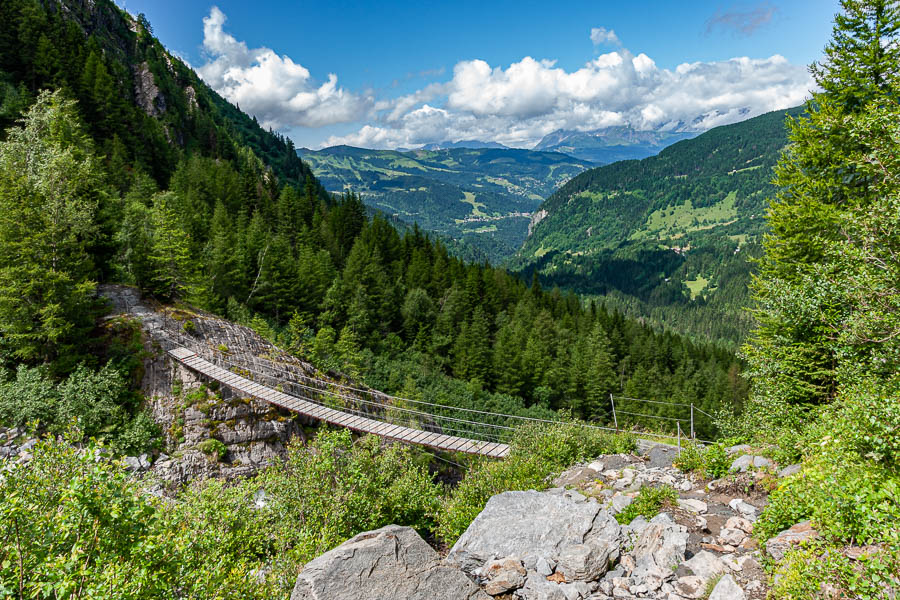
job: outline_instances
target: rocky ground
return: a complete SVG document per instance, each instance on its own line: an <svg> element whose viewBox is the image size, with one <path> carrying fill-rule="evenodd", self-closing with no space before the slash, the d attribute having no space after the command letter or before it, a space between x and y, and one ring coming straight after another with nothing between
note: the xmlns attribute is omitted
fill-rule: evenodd
<svg viewBox="0 0 900 600"><path fill-rule="evenodd" d="M763 551L751 536L755 519L766 503L766 484L779 473L765 458L742 455L743 448L734 448L733 474L720 480L704 481L671 467L674 450L656 446L647 456L622 455L604 456L589 464L572 467L555 479L550 490L505 492L491 498L484 509L445 557L441 557L408 528L392 526L360 535L309 563L299 577L291 600L359 598L422 598L526 600L598 600L638 598L674 600L707 598L711 600L765 599L768 588L761 564L764 552L775 555L814 532L787 533L769 542ZM651 519L639 516L626 525L615 519L645 487L667 485L677 490L679 498ZM446 587L435 596L435 581Z"/></svg>

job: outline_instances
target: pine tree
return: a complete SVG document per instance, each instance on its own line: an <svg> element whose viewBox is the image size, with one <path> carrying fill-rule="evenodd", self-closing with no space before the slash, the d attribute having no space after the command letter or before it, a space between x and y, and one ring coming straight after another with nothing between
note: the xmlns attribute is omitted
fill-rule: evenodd
<svg viewBox="0 0 900 600"><path fill-rule="evenodd" d="M95 229L94 219L103 190L103 171L81 126L74 102L66 99L60 92L42 92L25 117L23 127L9 130L7 140L0 145L0 336L6 357L31 362L60 361L61 370L71 368L79 355L73 350L92 326L94 283L91 279L93 267L87 248Z"/></svg>
<svg viewBox="0 0 900 600"><path fill-rule="evenodd" d="M877 222L872 214L890 198L891 182L896 180L895 161L886 157L897 155L896 128L900 15L896 2L843 0L844 13L836 18L833 38L827 48L828 61L812 68L824 92L816 95L807 116L791 122L791 144L776 168L776 183L781 189L768 214L771 233L764 241L765 250L754 285L758 326L744 351L754 380L754 414L798 428L805 407L829 402L836 396L842 378L863 368L859 357L868 355L873 343L847 340L848 325L870 301L846 296L848 289L857 288L864 278L858 270L862 263L847 262L847 256L857 255L868 234L851 235L851 224L867 222L863 229L882 230L881 247L888 251L897 244L896 234L883 229L885 221ZM870 338L889 340L897 333L887 331ZM876 296L885 300L892 297L889 286ZM881 273L893 261L882 262Z"/></svg>
<svg viewBox="0 0 900 600"><path fill-rule="evenodd" d="M148 291L166 300L185 296L192 289L194 266L190 252L190 238L184 230L175 207L179 203L173 192L163 192L154 197L151 211L152 237L149 259L152 273L150 278Z"/></svg>
<svg viewBox="0 0 900 600"><path fill-rule="evenodd" d="M609 395L615 392L617 379L609 340L603 328L599 324L594 327L590 337L590 347L591 357L586 385L585 418L592 420L604 420L610 411Z"/></svg>
<svg viewBox="0 0 900 600"><path fill-rule="evenodd" d="M826 61L812 65L811 71L825 95L836 102L844 110L853 112L863 109L868 103L880 95L889 95L900 72L900 45L896 42L900 29L900 4L895 0L841 0L843 12L836 15L832 38L825 48Z"/></svg>

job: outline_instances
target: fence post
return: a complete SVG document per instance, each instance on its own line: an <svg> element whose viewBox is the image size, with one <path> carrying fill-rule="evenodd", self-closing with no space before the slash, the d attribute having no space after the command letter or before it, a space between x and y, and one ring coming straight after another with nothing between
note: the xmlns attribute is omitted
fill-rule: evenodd
<svg viewBox="0 0 900 600"><path fill-rule="evenodd" d="M619 427L618 429L617 419L614 400L613 395L614 394L610 393L610 399L612 407L612 411L614 422L614 426L617 431L618 431Z"/></svg>
<svg viewBox="0 0 900 600"><path fill-rule="evenodd" d="M676 421L677 432L678 448L678 453L680 456L681 450L681 437L680 422Z"/></svg>
<svg viewBox="0 0 900 600"><path fill-rule="evenodd" d="M690 431L691 439L693 440L695 439L694 418L694 405L695 404L691 403L690 424Z"/></svg>

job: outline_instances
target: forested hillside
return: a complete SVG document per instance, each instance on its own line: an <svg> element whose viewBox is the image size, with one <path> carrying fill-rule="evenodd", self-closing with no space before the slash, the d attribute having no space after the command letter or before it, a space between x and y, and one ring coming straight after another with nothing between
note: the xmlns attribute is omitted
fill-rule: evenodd
<svg viewBox="0 0 900 600"><path fill-rule="evenodd" d="M352 189L368 206L449 238L461 240L481 250L492 262L499 263L513 255L525 240L531 213L553 190L590 166L588 162L554 152L538 152L505 148L485 148L459 147L427 149L412 151L375 150L338 146L316 151L301 149L299 154L311 167L327 190L340 193Z"/></svg>
<svg viewBox="0 0 900 600"><path fill-rule="evenodd" d="M750 267L746 258L758 254L757 240L766 227L764 217L767 199L774 193L772 169L788 141L783 117L801 113L800 108L766 114L737 124L716 128L695 138L672 145L656 156L639 161L625 161L583 172L548 198L541 207L540 219L512 265L529 273L536 269L545 281L584 293L606 296L609 302L677 330L736 344L744 338L751 324L741 308L747 305Z"/></svg>
<svg viewBox="0 0 900 600"><path fill-rule="evenodd" d="M1 155L2 194L0 328L5 365L36 368L50 378L64 377L83 361L95 369L103 366L84 342L94 329L96 281L127 282L164 301L184 301L254 326L323 367L341 369L386 391L508 411L569 409L584 418L606 420L610 393L697 403L708 411L738 405L746 393L733 355L655 331L599 306L584 306L576 296L544 291L492 266L466 264L414 228L401 234L383 218L368 218L358 195L328 196L284 139L264 131L216 95L153 38L143 18L132 19L108 1L88 5L24 0L4 4L5 36L3 58L7 120L19 110L25 119L5 132ZM10 420L26 422L28 410L12 410Z"/></svg>

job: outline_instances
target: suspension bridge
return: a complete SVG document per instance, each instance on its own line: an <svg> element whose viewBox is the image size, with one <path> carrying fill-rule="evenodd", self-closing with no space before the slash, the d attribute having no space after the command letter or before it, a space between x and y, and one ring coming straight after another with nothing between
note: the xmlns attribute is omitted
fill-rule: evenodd
<svg viewBox="0 0 900 600"><path fill-rule="evenodd" d="M509 439L519 426L526 423L555 424L559 421L518 416L401 398L376 391L342 384L335 381L301 375L296 370L269 364L262 368L244 363L237 363L222 356L210 356L210 361L189 348L177 346L168 350L169 356L191 370L244 396L257 399L306 417L361 433L370 434L399 442L430 447L441 451L465 453L504 459L510 452ZM610 396L614 427L586 424L581 427L612 432L635 432L627 425L619 426L619 418L631 418L674 421L677 434L671 435L643 431L641 435L659 439L669 438L680 446L682 438L688 439L688 432L682 433L682 423L690 427L690 438L699 441L694 434L695 419L702 415L711 416L690 404ZM616 407L616 398L633 404L643 402L675 408L689 407L689 417L684 418L622 410ZM639 440L641 446L647 447L655 444L651 441Z"/></svg>
<svg viewBox="0 0 900 600"><path fill-rule="evenodd" d="M451 404L397 397L358 385L349 385L339 373L323 373L272 344L250 329L203 313L163 307L150 307L130 288L107 286L103 291L120 313L140 320L153 345L186 368L242 397L255 399L313 420L404 443L414 444L448 452L458 452L494 458L505 458L510 452L510 443L519 427L525 424L557 424L561 421L459 407ZM654 439L672 445L689 438L700 441L695 434L697 420L711 422L713 417L691 404L610 396L610 426L583 423L584 429L637 433L639 446L645 449L655 444ZM664 405L661 415L659 406L652 412L641 412L640 406ZM655 432L648 424L660 425ZM671 434L661 432L665 426Z"/></svg>

